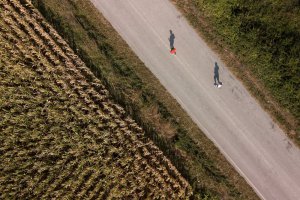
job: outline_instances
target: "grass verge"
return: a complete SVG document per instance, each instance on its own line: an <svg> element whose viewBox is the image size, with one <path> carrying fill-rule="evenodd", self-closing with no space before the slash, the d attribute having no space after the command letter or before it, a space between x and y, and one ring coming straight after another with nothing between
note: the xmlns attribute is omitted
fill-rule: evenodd
<svg viewBox="0 0 300 200"><path fill-rule="evenodd" d="M34 0L36 6L46 18L68 42L79 56L84 60L88 67L90 67L94 74L102 80L110 92L114 101L123 106L126 110L144 129L146 133L173 163L185 178L189 181L193 188L194 194L193 199L259 199L250 187L245 181L232 167L208 138L201 132L197 126L174 99L172 98L159 82L130 49L128 46L98 11L92 5L89 1L81 0L74 1L68 0L61 1L57 0L48 1Z"/></svg>

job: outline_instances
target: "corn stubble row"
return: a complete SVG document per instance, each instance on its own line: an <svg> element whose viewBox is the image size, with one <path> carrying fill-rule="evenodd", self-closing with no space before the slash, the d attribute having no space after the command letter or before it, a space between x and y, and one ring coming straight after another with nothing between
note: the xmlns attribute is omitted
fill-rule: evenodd
<svg viewBox="0 0 300 200"><path fill-rule="evenodd" d="M47 198L72 199L76 198L95 199L109 199L113 198L130 199L187 199L191 194L191 188L170 162L154 144L144 136L143 130L127 115L122 108L110 101L108 92L103 85L74 53L66 43L44 19L32 5L29 0L0 0L0 7L0 153L0 199L20 198L25 199L31 198L42 199Z"/></svg>

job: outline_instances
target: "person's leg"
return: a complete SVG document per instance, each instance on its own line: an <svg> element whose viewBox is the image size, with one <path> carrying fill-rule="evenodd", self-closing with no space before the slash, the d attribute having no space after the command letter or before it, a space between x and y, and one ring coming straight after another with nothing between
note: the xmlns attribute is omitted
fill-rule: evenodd
<svg viewBox="0 0 300 200"><path fill-rule="evenodd" d="M218 76L214 75L214 85L217 86L218 85L217 82L217 77Z"/></svg>
<svg viewBox="0 0 300 200"><path fill-rule="evenodd" d="M217 74L216 77L217 83L218 85L222 85L222 83L219 79L219 74Z"/></svg>

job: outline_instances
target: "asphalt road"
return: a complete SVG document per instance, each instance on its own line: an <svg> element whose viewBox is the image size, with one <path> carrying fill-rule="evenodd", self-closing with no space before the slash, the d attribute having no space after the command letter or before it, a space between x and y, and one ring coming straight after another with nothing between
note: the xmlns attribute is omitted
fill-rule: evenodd
<svg viewBox="0 0 300 200"><path fill-rule="evenodd" d="M229 161L254 189L262 199L273 200L293 200L300 199L300 151L292 143L283 132L262 109L258 103L249 94L244 87L229 71L220 59L204 42L169 0L91 0L145 64L181 105L204 132L210 138L226 157ZM218 74L223 86L220 88L214 87L215 61L219 67ZM177 50L177 56L170 54L170 29L175 36L174 45Z"/></svg>

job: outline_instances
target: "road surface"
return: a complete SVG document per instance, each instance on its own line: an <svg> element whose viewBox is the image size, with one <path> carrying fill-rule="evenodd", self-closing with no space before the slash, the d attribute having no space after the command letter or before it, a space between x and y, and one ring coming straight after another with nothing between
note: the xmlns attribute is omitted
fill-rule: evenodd
<svg viewBox="0 0 300 200"><path fill-rule="evenodd" d="M220 59L205 43L177 10L172 3L167 0L90 0L108 20L145 64L181 105L203 131L215 144L230 162L254 189L262 199L271 200L293 200L300 199L300 152L280 129L249 94L244 87L229 71ZM218 75L223 85L220 89L214 86L214 75ZM177 55L170 55L170 45L177 49ZM220 70L214 69L216 62ZM174 35L170 34L170 29ZM169 40L170 36L172 45Z"/></svg>

